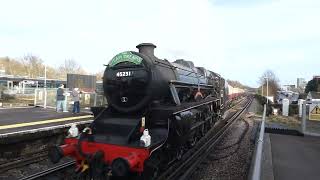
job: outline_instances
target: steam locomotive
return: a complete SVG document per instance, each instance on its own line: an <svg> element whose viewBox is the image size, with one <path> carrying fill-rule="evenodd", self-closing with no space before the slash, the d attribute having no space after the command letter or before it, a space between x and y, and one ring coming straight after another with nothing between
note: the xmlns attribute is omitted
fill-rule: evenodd
<svg viewBox="0 0 320 180"><path fill-rule="evenodd" d="M84 173L91 178L95 179L107 176L120 177L136 176L142 179L153 179L172 162L179 160L186 151L194 146L200 138L206 134L221 117L228 96L227 83L220 75L202 67L195 67L193 62L181 59L171 62L165 59L159 59L154 54L155 45L150 43L143 43L136 46L140 52L129 51L123 52L113 57L106 67L103 78L103 89L108 102L108 107L91 107L94 116L94 120L90 127L84 129L80 135L72 133L65 139L65 144L53 147L48 154L52 162L58 162L63 156L71 156L76 160L78 171Z"/></svg>

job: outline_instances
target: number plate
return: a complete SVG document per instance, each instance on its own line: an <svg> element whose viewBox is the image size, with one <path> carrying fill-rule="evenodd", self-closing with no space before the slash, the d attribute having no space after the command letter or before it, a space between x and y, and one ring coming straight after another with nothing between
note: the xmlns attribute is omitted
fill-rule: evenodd
<svg viewBox="0 0 320 180"><path fill-rule="evenodd" d="M131 71L125 71L121 72L117 72L116 75L118 77L128 77L133 76L133 72Z"/></svg>

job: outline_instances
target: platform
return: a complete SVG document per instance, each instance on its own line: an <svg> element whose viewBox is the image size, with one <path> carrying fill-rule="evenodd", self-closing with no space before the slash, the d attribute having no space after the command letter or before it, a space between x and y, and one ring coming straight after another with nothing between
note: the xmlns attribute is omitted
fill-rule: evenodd
<svg viewBox="0 0 320 180"><path fill-rule="evenodd" d="M299 180L303 179L306 180L310 180L319 179L320 177L319 165L320 165L320 137L304 136L281 135L277 134L266 134L264 142L264 153L262 180Z"/></svg>
<svg viewBox="0 0 320 180"><path fill-rule="evenodd" d="M29 107L27 108L18 108L0 109L0 136L4 136L4 135L13 133L30 131L39 129L44 128L53 127L57 127L62 126L66 124L77 123L84 123L93 120L93 116L89 112L84 112L77 114L73 114L70 112L57 112L53 109L45 109L38 107Z"/></svg>

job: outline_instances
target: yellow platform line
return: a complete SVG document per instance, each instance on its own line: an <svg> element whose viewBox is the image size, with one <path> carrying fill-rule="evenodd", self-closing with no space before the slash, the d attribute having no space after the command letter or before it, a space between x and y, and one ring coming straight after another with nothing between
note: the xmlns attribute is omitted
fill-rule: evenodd
<svg viewBox="0 0 320 180"><path fill-rule="evenodd" d="M83 115L85 116L69 117L56 119L46 120L38 121L34 122L22 123L18 124L6 125L0 126L0 130L5 129L17 128L21 127L37 125L52 123L66 121L77 120L79 119L90 118L94 117L91 115Z"/></svg>

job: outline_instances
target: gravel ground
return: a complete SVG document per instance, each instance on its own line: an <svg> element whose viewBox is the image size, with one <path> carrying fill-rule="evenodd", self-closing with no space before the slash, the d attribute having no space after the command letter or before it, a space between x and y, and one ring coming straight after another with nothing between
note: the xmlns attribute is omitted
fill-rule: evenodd
<svg viewBox="0 0 320 180"><path fill-rule="evenodd" d="M207 158L200 166L192 176L191 179L200 180L236 180L247 179L251 161L251 158L255 147L254 142L255 128L257 125L256 120L255 122L256 116L253 114L259 112L260 108L255 100L249 109L249 113L243 117L243 119L237 121L228 131L224 137Z"/></svg>
<svg viewBox="0 0 320 180"><path fill-rule="evenodd" d="M263 106L260 104L259 104L258 100L254 99L248 110L248 111L254 113L263 115L262 114L263 110Z"/></svg>

